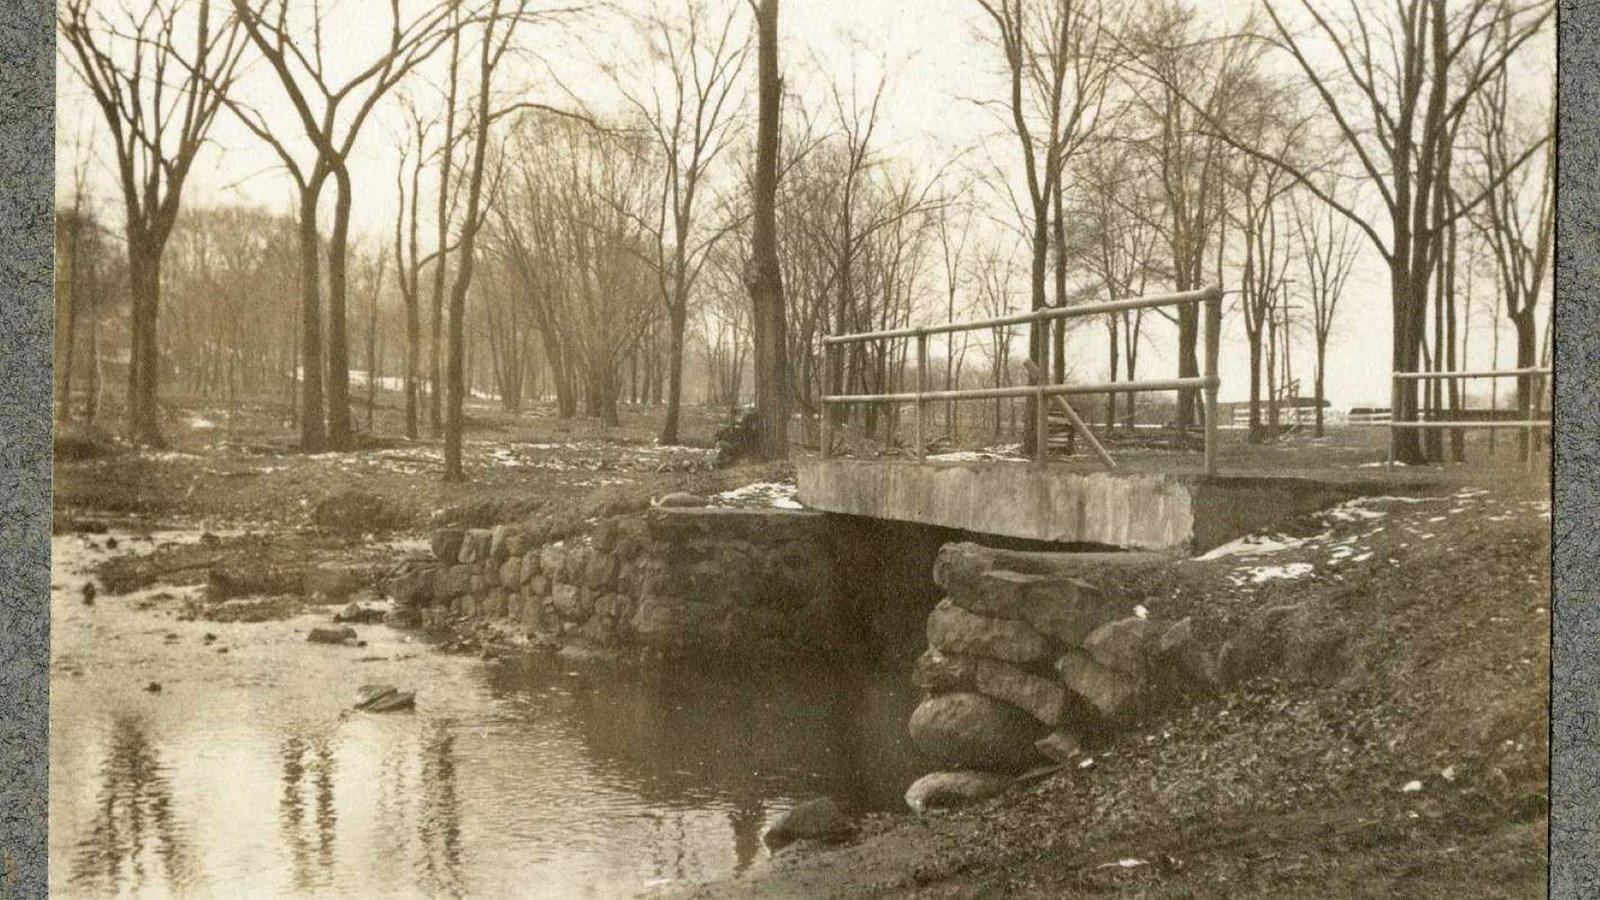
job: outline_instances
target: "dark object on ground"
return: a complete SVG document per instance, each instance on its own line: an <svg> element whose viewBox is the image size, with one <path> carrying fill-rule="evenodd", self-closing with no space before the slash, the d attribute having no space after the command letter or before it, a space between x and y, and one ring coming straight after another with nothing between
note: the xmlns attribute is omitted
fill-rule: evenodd
<svg viewBox="0 0 1600 900"><path fill-rule="evenodd" d="M97 592L96 585L92 582L85 582L82 587L82 597L84 605L92 605L95 600Z"/></svg>
<svg viewBox="0 0 1600 900"><path fill-rule="evenodd" d="M673 492L662 497L658 505L665 508L695 508L708 506L709 502L703 497L685 492Z"/></svg>
<svg viewBox="0 0 1600 900"><path fill-rule="evenodd" d="M854 834L854 825L839 804L831 798L823 797L800 804L780 817L763 836L764 843L774 852L799 840L812 840L828 842L844 840Z"/></svg>
<svg viewBox="0 0 1600 900"><path fill-rule="evenodd" d="M203 642L209 644L217 640L217 636L213 633L207 632L203 634Z"/></svg>
<svg viewBox="0 0 1600 900"><path fill-rule="evenodd" d="M229 648L225 646L219 648L215 651L220 654L225 654L230 652Z"/></svg>
<svg viewBox="0 0 1600 900"><path fill-rule="evenodd" d="M300 594L303 586L303 573L297 569L272 565L247 564L231 565L212 564L208 571L206 597L213 602L241 597Z"/></svg>
<svg viewBox="0 0 1600 900"><path fill-rule="evenodd" d="M315 524L331 531L346 534L363 534L390 530L405 523L405 516L392 508L380 497L358 490L351 489L335 494L319 502L313 512L312 519Z"/></svg>
<svg viewBox="0 0 1600 900"><path fill-rule="evenodd" d="M286 619L298 614L301 609L300 600L294 596L284 595L269 597L250 597L227 600L221 603L201 604L188 604L182 617L188 620L199 619L216 622L234 622L255 623Z"/></svg>
<svg viewBox="0 0 1600 900"><path fill-rule="evenodd" d="M162 685L158 682L151 681L147 684L144 689L147 692L154 693L158 693L162 691Z"/></svg>
<svg viewBox="0 0 1600 900"><path fill-rule="evenodd" d="M400 691L392 684L367 684L358 689L357 698L354 709L374 712L384 712L415 708L415 691Z"/></svg>
<svg viewBox="0 0 1600 900"><path fill-rule="evenodd" d="M113 537L108 537L105 543L106 549L111 550L117 549L118 543L117 539Z"/></svg>
<svg viewBox="0 0 1600 900"><path fill-rule="evenodd" d="M308 643L342 644L356 640L357 634L354 629L347 626L333 627L323 627L319 626L312 628L307 638Z"/></svg>
<svg viewBox="0 0 1600 900"><path fill-rule="evenodd" d="M716 463L718 467L728 467L743 459L754 457L758 451L760 435L760 414L751 408L743 412L733 421L719 429L716 434Z"/></svg>

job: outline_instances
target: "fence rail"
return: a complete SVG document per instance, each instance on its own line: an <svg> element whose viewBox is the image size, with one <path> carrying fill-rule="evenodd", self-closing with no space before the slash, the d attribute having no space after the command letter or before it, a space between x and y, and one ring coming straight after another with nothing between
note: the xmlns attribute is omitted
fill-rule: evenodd
<svg viewBox="0 0 1600 900"><path fill-rule="evenodd" d="M824 459L832 454L832 408L857 404L914 404L914 440L917 459L926 457L925 423L927 403L1026 397L1034 398L1036 411L1035 458L1042 465L1048 453L1049 400L1070 395L1131 393L1176 390L1199 390L1205 392L1204 455L1206 474L1216 472L1218 365L1221 324L1221 289L1211 287L1199 290L1066 307L1058 307L974 321L944 323L871 332L835 334L824 338L824 387L821 422L821 451ZM1204 304L1204 374L1173 379L1069 384L1050 383L1050 340L1042 341L1045 359L1028 362L1032 385L989 388L930 390L927 341L930 336L1027 324L1045 324L1053 321L1139 309ZM828 394L828 385L841 384L839 348L860 342L912 339L916 340L917 390L872 394ZM1116 465L1077 416L1067 418L1111 469Z"/></svg>
<svg viewBox="0 0 1600 900"><path fill-rule="evenodd" d="M1390 419L1383 423L1391 430L1388 464L1392 467L1395 462L1394 431L1401 429L1434 430L1458 430L1473 429L1486 430L1509 429L1522 430L1525 435L1529 468L1533 467L1535 456L1533 449L1535 431L1553 429L1553 419L1537 418L1542 408L1542 388L1529 391L1530 413L1532 417L1525 419L1464 419L1452 420L1423 418L1409 421ZM1552 367L1529 367L1517 369L1444 372L1395 372L1392 376L1396 401L1403 382L1412 381L1420 382L1471 379L1527 378L1545 378L1553 373Z"/></svg>

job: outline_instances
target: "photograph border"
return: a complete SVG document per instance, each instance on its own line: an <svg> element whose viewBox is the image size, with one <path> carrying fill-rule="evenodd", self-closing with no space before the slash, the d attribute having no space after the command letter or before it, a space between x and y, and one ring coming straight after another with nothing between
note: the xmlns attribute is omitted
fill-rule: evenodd
<svg viewBox="0 0 1600 900"><path fill-rule="evenodd" d="M51 454L55 58L54 0L8 0L0 19L0 281L0 617L0 898L41 897L47 894L48 688L48 609ZM1600 426L1600 301L1600 191L1600 4L1558 0L1558 103L1555 374L1554 501L1551 698L1550 897L1561 899L1600 896L1600 711L1595 707L1600 681L1600 608L1593 601L1600 593Z"/></svg>
<svg viewBox="0 0 1600 900"><path fill-rule="evenodd" d="M53 0L8 0L0 18L0 250L0 899L47 897L49 599L52 433L55 44Z"/></svg>

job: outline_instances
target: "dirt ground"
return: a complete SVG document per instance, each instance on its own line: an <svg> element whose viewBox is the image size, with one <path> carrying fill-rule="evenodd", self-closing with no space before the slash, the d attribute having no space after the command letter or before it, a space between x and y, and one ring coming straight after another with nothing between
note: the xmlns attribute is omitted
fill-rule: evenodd
<svg viewBox="0 0 1600 900"><path fill-rule="evenodd" d="M1459 489L1434 497L1361 501L1303 523L1274 550L1197 562L1199 595L1151 600L1151 616L1194 615L1201 630L1236 629L1266 610L1295 610L1251 652L1282 655L1238 690L1153 715L1090 761L981 809L872 823L851 847L780 855L742 880L688 892L694 897L912 897L943 898L1117 896L1146 898L1335 897L1538 897L1545 896L1548 750L1549 504L1535 489Z"/></svg>
<svg viewBox="0 0 1600 900"><path fill-rule="evenodd" d="M846 847L786 850L731 881L690 891L695 897L1053 897L1100 894L1133 897L1543 897L1548 758L1549 492L1512 466L1459 468L1435 497L1365 501L1291 525L1271 542L1193 563L1195 590L1164 593L1147 604L1157 618L1193 615L1202 636L1254 630L1260 673L1238 690L1158 712L1090 762L974 810L923 817L877 816ZM63 529L103 520L192 524L293 535L277 552L340 559L370 556L377 532L414 541L440 520L487 524L509 513L563 516L573 522L680 489L709 495L754 482L793 481L792 465L713 466L712 435L726 413L689 407L683 447L655 447L658 410L626 408L620 429L558 420L547 406L510 415L484 403L469 408L468 485L444 485L440 441L382 440L352 453L300 455L280 409L245 406L230 438L218 407L196 400L173 404L168 416L169 450L134 451L66 433L56 463L55 510ZM1373 430L1347 429L1319 442L1301 437L1272 448L1244 448L1233 434L1225 461L1267 467L1374 469L1383 457ZM355 491L378 500L371 528L316 528L325 501ZM398 431L396 397L387 397L376 416L380 434ZM248 538L230 537L225 545L253 552Z"/></svg>

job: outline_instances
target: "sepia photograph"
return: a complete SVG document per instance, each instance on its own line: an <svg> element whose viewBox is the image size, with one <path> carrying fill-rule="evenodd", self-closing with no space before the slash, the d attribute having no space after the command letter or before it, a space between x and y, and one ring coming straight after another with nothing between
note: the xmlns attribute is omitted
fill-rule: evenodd
<svg viewBox="0 0 1600 900"><path fill-rule="evenodd" d="M1546 898L1550 873L1557 16L1555 0L54 0L54 387L48 626L48 891L55 898L1218 898Z"/></svg>

